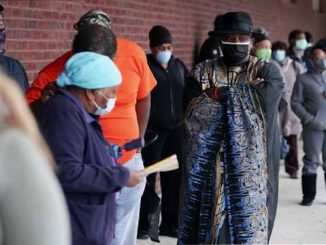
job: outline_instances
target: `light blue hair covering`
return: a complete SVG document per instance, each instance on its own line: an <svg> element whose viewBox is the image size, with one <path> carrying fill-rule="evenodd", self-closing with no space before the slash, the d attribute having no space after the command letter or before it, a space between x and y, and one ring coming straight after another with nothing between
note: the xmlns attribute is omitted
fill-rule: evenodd
<svg viewBox="0 0 326 245"><path fill-rule="evenodd" d="M58 76L56 84L60 87L64 87L72 85L82 88L89 89L99 89L103 88L112 87L121 84L122 79L121 74L119 70L112 60L108 57L103 55L92 52L81 52L76 54L75 54L69 59L65 65L65 70Z"/></svg>

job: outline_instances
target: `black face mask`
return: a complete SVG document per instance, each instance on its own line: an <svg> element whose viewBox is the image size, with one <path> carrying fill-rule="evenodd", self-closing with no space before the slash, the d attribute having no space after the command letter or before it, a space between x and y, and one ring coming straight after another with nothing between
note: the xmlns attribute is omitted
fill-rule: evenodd
<svg viewBox="0 0 326 245"><path fill-rule="evenodd" d="M223 54L223 58L226 64L229 65L234 65L234 66L243 64L244 63L248 60L249 54L249 44L236 44L226 43L228 44L222 42Z"/></svg>

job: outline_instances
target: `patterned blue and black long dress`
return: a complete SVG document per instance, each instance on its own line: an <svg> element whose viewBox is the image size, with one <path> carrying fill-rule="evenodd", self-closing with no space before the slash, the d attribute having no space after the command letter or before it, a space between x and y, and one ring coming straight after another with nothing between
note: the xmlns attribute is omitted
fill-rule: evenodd
<svg viewBox="0 0 326 245"><path fill-rule="evenodd" d="M250 57L247 67L226 67L221 59L217 60L208 60L196 66L192 73L193 78L199 83L204 93L193 100L188 107L186 117L185 158L184 157L185 170L183 182L180 211L178 244L217 244L221 243L242 244L267 244L272 229L276 211L277 202L279 149L278 145L277 116L277 108L282 94L283 82L279 71L272 64L259 62L256 58ZM264 82L255 88L247 82L258 78L264 78Z"/></svg>

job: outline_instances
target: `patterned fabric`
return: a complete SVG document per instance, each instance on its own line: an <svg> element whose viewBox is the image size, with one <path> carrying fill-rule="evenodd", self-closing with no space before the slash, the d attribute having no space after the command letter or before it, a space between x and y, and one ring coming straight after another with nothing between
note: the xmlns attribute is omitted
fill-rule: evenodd
<svg viewBox="0 0 326 245"><path fill-rule="evenodd" d="M268 240L267 178L265 119L255 91L247 82L256 77L259 64L254 57L244 69L240 67L228 68L223 65L220 60L210 60L199 64L193 71L193 75L206 91L203 95L193 100L188 109L186 116L186 129L185 156L186 172L183 187L182 203L180 213L179 236L178 244L206 244L217 244L223 222L228 222L229 231L227 235L232 244L266 244Z"/></svg>
<svg viewBox="0 0 326 245"><path fill-rule="evenodd" d="M239 85L226 88L226 124L224 141L225 157L224 168L225 198L228 221L230 229L230 236L232 244L266 244L268 235L267 185L267 169L266 148L264 124L264 119L259 106L255 104L255 96L249 85Z"/></svg>
<svg viewBox="0 0 326 245"><path fill-rule="evenodd" d="M181 201L181 205L179 225L179 244L205 243L210 237L211 217L215 200L215 185L217 190L221 191L221 169L217 160L223 137L223 122L224 118L222 108L222 104L218 101L214 101L204 94L192 102L187 113L186 119L185 152L186 174L183 183L183 193Z"/></svg>

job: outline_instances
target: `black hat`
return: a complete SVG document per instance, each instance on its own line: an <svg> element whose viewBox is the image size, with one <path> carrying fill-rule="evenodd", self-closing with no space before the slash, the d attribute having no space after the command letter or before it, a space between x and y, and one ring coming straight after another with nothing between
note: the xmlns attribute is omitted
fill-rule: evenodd
<svg viewBox="0 0 326 245"><path fill-rule="evenodd" d="M162 26L154 26L149 32L150 47L155 47L165 43L172 43L172 36L170 32L166 27Z"/></svg>
<svg viewBox="0 0 326 245"><path fill-rule="evenodd" d="M1 13L4 9L4 8L0 3L0 11Z"/></svg>
<svg viewBox="0 0 326 245"><path fill-rule="evenodd" d="M209 31L208 34L210 36L214 36L214 32L219 31L222 27L222 21L223 15L217 15L214 22L214 31Z"/></svg>
<svg viewBox="0 0 326 245"><path fill-rule="evenodd" d="M224 34L252 34L253 32L253 24L251 18L249 14L245 12L229 12L224 15L223 16L221 25L221 29L217 30L212 33L214 36Z"/></svg>

